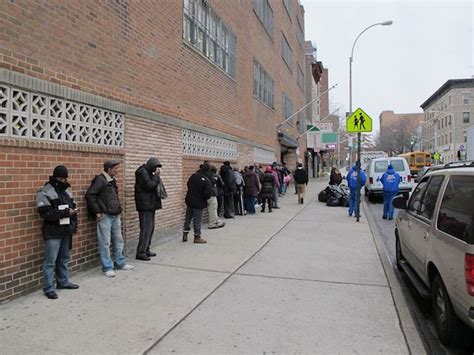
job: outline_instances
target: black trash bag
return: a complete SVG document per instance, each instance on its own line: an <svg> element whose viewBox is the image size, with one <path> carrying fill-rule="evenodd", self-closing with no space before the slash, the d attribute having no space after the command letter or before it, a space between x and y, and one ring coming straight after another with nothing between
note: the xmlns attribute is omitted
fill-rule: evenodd
<svg viewBox="0 0 474 355"><path fill-rule="evenodd" d="M339 198L332 196L327 198L326 206L334 207L335 206L340 206L340 198Z"/></svg>
<svg viewBox="0 0 474 355"><path fill-rule="evenodd" d="M344 196L344 191L340 188L338 186L332 185L330 186L329 187L329 192L327 193L328 199L331 197L333 197L339 199Z"/></svg>
<svg viewBox="0 0 474 355"><path fill-rule="evenodd" d="M340 199L340 206L345 207L349 207L349 197L348 197L345 196Z"/></svg>
<svg viewBox="0 0 474 355"><path fill-rule="evenodd" d="M318 201L323 202L327 202L327 195L326 190L322 190L318 195Z"/></svg>

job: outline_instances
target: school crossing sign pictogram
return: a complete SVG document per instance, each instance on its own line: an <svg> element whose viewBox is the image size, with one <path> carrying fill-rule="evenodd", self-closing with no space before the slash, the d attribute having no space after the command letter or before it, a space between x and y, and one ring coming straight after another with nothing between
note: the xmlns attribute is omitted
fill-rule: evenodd
<svg viewBox="0 0 474 355"><path fill-rule="evenodd" d="M349 117L346 122L346 131L351 133L368 132L372 132L372 118L364 112L361 108L357 108Z"/></svg>

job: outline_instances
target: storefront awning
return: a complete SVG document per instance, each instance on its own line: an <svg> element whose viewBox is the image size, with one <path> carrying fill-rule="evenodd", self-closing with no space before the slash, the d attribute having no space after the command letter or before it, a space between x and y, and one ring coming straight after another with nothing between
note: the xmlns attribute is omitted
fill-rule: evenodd
<svg viewBox="0 0 474 355"><path fill-rule="evenodd" d="M298 148L298 141L292 137L282 132L278 132L278 137L279 143L283 146L285 146L291 148Z"/></svg>

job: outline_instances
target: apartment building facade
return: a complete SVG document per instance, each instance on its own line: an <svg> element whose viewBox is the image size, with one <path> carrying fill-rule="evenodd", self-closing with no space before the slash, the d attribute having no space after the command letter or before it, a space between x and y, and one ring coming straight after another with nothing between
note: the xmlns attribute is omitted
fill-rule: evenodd
<svg viewBox="0 0 474 355"><path fill-rule="evenodd" d="M226 160L239 167L254 163L268 164L276 160L286 160L291 168L302 156L303 149L298 149L298 119L289 120L279 133L276 127L305 102L304 8L295 0L249 0L236 2L223 0L145 1L56 1L44 2L3 2L0 25L7 30L1 33L0 64L0 303L40 287L43 246L41 231L42 222L36 212L34 195L59 163L70 169L70 182L79 207L79 229L73 240L71 268L72 273L98 264L95 223L87 218L84 194L92 178L102 170L102 163L108 159L117 159L122 162L118 178L120 195L124 208L122 219L126 248L132 256L137 242L139 228L133 193L134 171L152 155L157 155L163 163L162 177L169 196L157 214L157 238L177 235L183 221L185 182L203 160L210 160L218 167Z"/></svg>
<svg viewBox="0 0 474 355"><path fill-rule="evenodd" d="M474 79L452 79L447 81L424 102L420 106L425 113L426 121L422 126L422 136L433 153L437 152L440 156L442 162L446 163L464 159L467 148L467 131L474 123Z"/></svg>

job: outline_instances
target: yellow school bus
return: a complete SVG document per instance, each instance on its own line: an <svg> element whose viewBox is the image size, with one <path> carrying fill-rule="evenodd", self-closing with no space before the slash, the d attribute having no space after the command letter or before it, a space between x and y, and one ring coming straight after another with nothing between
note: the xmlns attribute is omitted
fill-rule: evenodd
<svg viewBox="0 0 474 355"><path fill-rule="evenodd" d="M431 166L431 154L427 152L423 152L417 151L415 152L410 152L398 155L400 156L398 157L402 157L406 159L408 163L410 170L411 174L418 174L419 170L425 166Z"/></svg>

